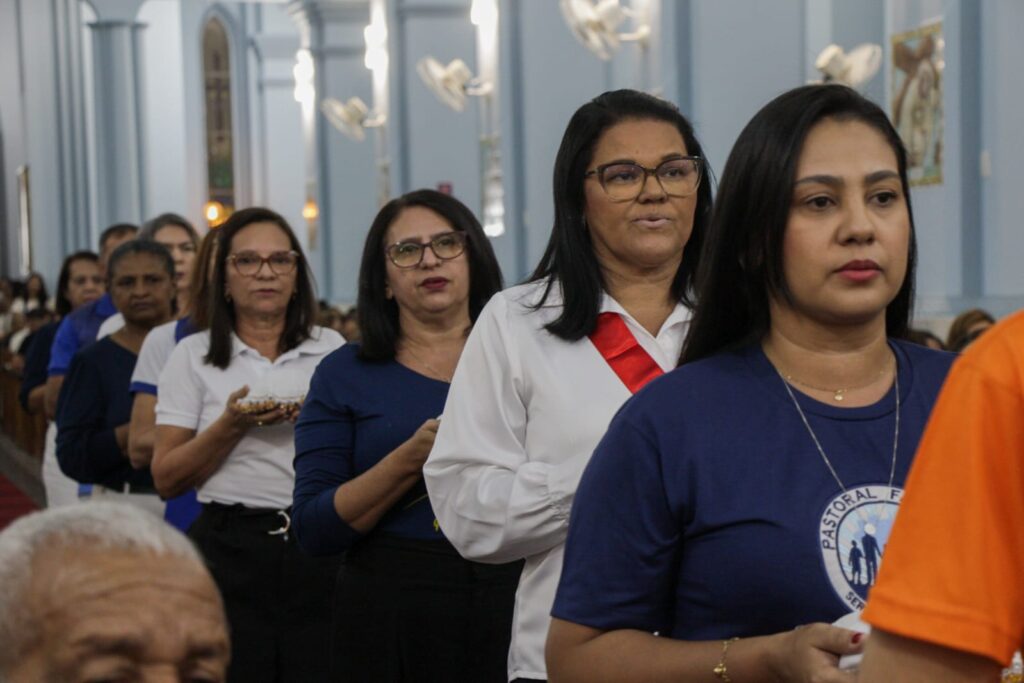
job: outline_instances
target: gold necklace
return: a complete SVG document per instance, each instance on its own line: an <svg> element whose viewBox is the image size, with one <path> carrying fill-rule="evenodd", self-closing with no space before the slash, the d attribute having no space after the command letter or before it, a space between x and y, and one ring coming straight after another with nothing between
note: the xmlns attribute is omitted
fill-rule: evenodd
<svg viewBox="0 0 1024 683"><path fill-rule="evenodd" d="M450 384L452 380L452 375L440 372L434 367L413 351L407 345L402 348L410 356L427 370L432 373L434 379Z"/></svg>
<svg viewBox="0 0 1024 683"><path fill-rule="evenodd" d="M856 386L835 389L819 387L796 378L789 374L783 374L786 381L790 383L795 383L807 388L822 392L833 394L833 399L838 402L842 402L847 392L859 390L869 386L876 382L888 369L888 363L882 369L867 382Z"/></svg>

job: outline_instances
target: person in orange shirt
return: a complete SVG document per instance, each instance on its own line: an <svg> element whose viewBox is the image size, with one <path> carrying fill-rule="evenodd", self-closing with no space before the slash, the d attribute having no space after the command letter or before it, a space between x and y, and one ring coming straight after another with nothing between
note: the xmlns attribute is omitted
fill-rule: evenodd
<svg viewBox="0 0 1024 683"><path fill-rule="evenodd" d="M867 643L859 682L954 683L998 680L999 671L1024 642L1024 384L1024 310L992 328L957 360L938 399L911 471L901 509L886 550L886 559L863 616L874 630Z"/></svg>

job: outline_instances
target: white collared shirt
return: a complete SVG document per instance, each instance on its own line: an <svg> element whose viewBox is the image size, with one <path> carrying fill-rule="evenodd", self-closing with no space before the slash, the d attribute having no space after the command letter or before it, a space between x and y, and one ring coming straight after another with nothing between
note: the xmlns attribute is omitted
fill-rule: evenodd
<svg viewBox="0 0 1024 683"><path fill-rule="evenodd" d="M100 326L97 333L97 341L118 331L124 327L125 323L123 315L118 311L103 321Z"/></svg>
<svg viewBox="0 0 1024 683"><path fill-rule="evenodd" d="M497 563L526 558L517 593L509 662L509 678L545 678L544 649L560 572L571 504L584 468L615 412L632 395L588 338L573 343L562 340L542 329L562 311L560 290L555 286L542 309L531 308L543 291L544 283L529 283L498 293L484 308L474 326L458 364L435 444L423 469L430 499L446 537L469 559ZM655 338L633 319L612 297L603 295L600 310L619 313L640 344L666 372L676 366L690 316L688 308L678 304Z"/></svg>
<svg viewBox="0 0 1024 683"><path fill-rule="evenodd" d="M210 344L210 332L201 332L185 338L176 346L159 378L156 423L202 431L223 414L229 396L244 385L272 384L274 373L287 374L289 380L297 374L304 376L306 386L322 358L345 342L334 330L314 326L311 339L281 355L272 362L247 345L236 335L232 335L233 348L230 365L224 371L203 361ZM273 426L251 428L213 475L197 489L199 501L205 503L242 504L249 507L283 509L291 505L294 480L294 426L287 421Z"/></svg>
<svg viewBox="0 0 1024 683"><path fill-rule="evenodd" d="M145 338L139 353L137 362L131 378L131 390L136 391L140 390L155 395L160 375L177 343L176 334L178 320L172 320L149 331Z"/></svg>

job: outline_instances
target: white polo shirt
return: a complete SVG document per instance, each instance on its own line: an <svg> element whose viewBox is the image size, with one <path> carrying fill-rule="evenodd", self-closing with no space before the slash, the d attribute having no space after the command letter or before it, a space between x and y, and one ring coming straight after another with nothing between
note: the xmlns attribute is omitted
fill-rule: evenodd
<svg viewBox="0 0 1024 683"><path fill-rule="evenodd" d="M306 388L320 359L344 343L343 338L333 330L314 326L311 339L271 361L232 334L233 345L230 365L224 371L203 361L210 344L209 331L201 332L185 338L176 346L159 377L156 423L203 431L223 414L229 396L244 385L273 385L275 373L292 380L297 374L303 376ZM213 475L197 489L199 501L205 503L242 504L248 507L282 509L291 506L294 480L293 461L294 457L293 424L285 422L272 426L251 428Z"/></svg>
<svg viewBox="0 0 1024 683"><path fill-rule="evenodd" d="M174 320L149 330L143 343L131 379L130 391L135 392L140 392L156 395L160 375L174 349L177 344L176 335L178 320Z"/></svg>
<svg viewBox="0 0 1024 683"><path fill-rule="evenodd" d="M615 412L632 394L588 339L568 343L542 329L561 313L561 295L557 285L540 310L530 308L543 292L543 283L532 283L511 288L494 296L477 319L459 362L445 408L437 438L423 470L431 503L446 536L466 558L495 563L526 559L517 594L509 661L509 677L547 679L543 653L560 572L571 504L582 472ZM634 320L616 301L605 293L599 310L620 313L639 343L666 372L676 366L690 316L688 308L678 304L655 338Z"/></svg>

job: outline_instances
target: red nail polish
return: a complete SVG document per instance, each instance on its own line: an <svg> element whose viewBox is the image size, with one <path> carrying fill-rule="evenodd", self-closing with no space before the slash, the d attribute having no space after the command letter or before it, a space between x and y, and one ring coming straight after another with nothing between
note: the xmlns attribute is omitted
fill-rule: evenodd
<svg viewBox="0 0 1024 683"><path fill-rule="evenodd" d="M856 645L859 644L863 637L863 633L855 633L852 638L851 640L852 644Z"/></svg>

